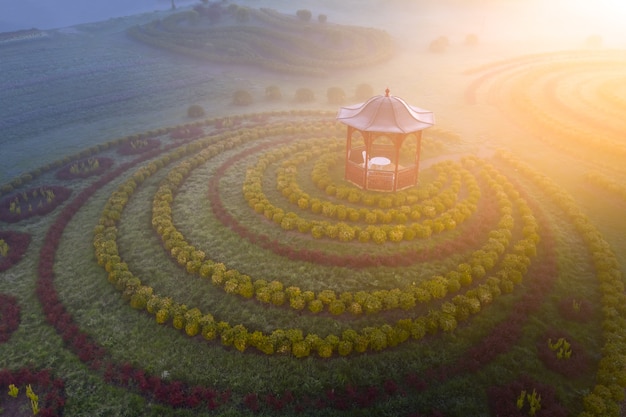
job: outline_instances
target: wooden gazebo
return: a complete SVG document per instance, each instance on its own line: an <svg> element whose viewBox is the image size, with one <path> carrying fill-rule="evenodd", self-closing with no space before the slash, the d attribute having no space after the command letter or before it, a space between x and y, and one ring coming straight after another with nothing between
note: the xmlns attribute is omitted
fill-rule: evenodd
<svg viewBox="0 0 626 417"><path fill-rule="evenodd" d="M434 125L434 116L432 112L409 105L402 98L391 96L387 88L386 94L373 97L364 103L340 108L336 119L347 125L347 131L345 165L345 179L363 189L382 191L396 191L416 185L418 176L422 130ZM406 151L400 152L403 146L409 149L408 156Z"/></svg>

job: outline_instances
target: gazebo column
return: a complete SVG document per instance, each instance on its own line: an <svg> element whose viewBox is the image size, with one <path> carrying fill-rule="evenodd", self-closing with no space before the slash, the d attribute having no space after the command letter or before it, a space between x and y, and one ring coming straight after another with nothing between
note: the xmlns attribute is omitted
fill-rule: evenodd
<svg viewBox="0 0 626 417"><path fill-rule="evenodd" d="M373 137L372 136L372 132L362 131L361 133L363 134L365 146L364 167L364 177L363 179L364 189L368 190L368 183L369 161L370 157L372 148Z"/></svg>
<svg viewBox="0 0 626 417"><path fill-rule="evenodd" d="M347 180L349 179L349 175L348 175L350 167L351 159L350 157L352 149L351 138L352 140L352 133L354 129L353 127L349 126L348 127L347 131L346 144L345 164L344 175L344 179Z"/></svg>
<svg viewBox="0 0 626 417"><path fill-rule="evenodd" d="M403 136L398 135L393 141L395 150L395 157L394 155L395 161L394 175L393 188L393 192L397 191L398 177L399 166L400 158L400 149L404 140Z"/></svg>

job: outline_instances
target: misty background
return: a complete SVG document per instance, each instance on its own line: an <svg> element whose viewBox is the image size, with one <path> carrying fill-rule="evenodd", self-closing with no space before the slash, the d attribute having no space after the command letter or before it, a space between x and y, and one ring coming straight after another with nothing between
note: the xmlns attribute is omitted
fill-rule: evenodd
<svg viewBox="0 0 626 417"><path fill-rule="evenodd" d="M95 1L73 0L22 0L16 1L0 0L0 32L35 28L44 30L68 27L73 25L98 21L119 17L159 10L169 10L171 6L171 0L117 0ZM176 0L176 4L181 7L198 3L198 0Z"/></svg>
<svg viewBox="0 0 626 417"><path fill-rule="evenodd" d="M335 17L345 21L355 19L362 24L372 24L377 27L398 26L408 29L404 34L410 35L413 24L385 21L390 9L405 9L407 18L424 13L433 5L444 11L444 15L431 16L433 23L440 25L442 20L447 22L446 28L441 28L442 33L456 29L465 34L472 32L485 37L495 37L501 39L522 39L554 37L583 37L591 35L602 35L606 46L622 47L626 40L626 31L623 23L626 19L626 2L619 0L440 0L372 0L366 1L338 0L303 0L296 2L288 0L240 0L235 3L258 7L271 7L284 12L305 8L312 10L329 9L336 13ZM137 14L169 10L171 6L171 0L117 0L95 1L73 0L0 0L0 32L36 28L42 30L65 28L70 26ZM198 4L201 0L175 0L178 9ZM375 21L370 22L368 17L375 16Z"/></svg>

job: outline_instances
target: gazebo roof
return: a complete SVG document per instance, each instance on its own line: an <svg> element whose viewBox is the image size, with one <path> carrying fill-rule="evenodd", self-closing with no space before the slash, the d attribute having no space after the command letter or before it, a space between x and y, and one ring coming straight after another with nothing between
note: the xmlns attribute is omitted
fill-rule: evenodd
<svg viewBox="0 0 626 417"><path fill-rule="evenodd" d="M341 107L336 118L346 125L351 126L362 131L375 132L398 133L409 133L425 129L434 125L434 116L432 112L427 110L412 106L405 102L403 99L389 95L389 89L387 89L385 96L380 95L372 97L367 102L345 107Z"/></svg>

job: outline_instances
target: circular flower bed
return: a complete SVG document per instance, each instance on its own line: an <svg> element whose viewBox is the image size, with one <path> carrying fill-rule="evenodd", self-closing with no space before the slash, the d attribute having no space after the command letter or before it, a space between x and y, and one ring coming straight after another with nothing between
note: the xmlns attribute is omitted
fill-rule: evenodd
<svg viewBox="0 0 626 417"><path fill-rule="evenodd" d="M621 372L611 364L620 362L612 348L592 354L608 356L598 365L598 386L557 376L566 392L583 385L593 395L567 400L567 409L547 386L533 383L510 384L511 372L499 373L513 362L523 364L519 374L528 370L524 355L535 350L535 337L552 347L565 338L573 352L584 352L566 335L538 333L534 315L540 318L551 298L581 297L592 281L565 291L554 284L561 279L558 251L563 243L552 234L567 232L585 244L574 248L579 259L592 259L602 275L603 302L610 306L601 322L605 333L620 336L620 299L614 257L585 217L544 179L537 179L532 170L505 153L489 160L469 156L424 168L417 193L407 192L403 202L380 195L370 201L367 194L343 184L330 164L321 172L317 162L333 155L331 149L310 154L299 142L332 135L338 128L321 114L293 114L304 121L283 123L280 115L267 115L264 127L238 123L243 127L226 131L214 124L205 124L205 137L180 141L171 138L167 129L156 136L167 144L117 166L90 182L76 182L77 196L61 209L42 241L39 256L37 292L47 321L53 326L66 347L106 385L119 386L144 398L147 403L176 408L246 410L265 413L299 413L316 410L401 409L424 415L450 393L445 387L462 383L471 391L472 414L485 414L488 407L507 413L556 415L583 403L612 405ZM77 268L94 255L83 247L91 243L101 271L92 273L101 280L78 279ZM481 400L491 378L509 391L492 392L499 400L489 405ZM335 189L328 192L311 178L313 170L334 179ZM370 239L340 239L337 233L351 229L370 233ZM595 335L602 318L594 317L575 331ZM427 237L405 238L404 232L416 225L430 232ZM103 316L101 307L116 305L116 293L135 310L112 308ZM95 235L84 237L84 223L91 223ZM307 225L321 226L322 235L312 235ZM315 211L311 202L317 199L326 210ZM446 402L445 414L459 415ZM392 232L401 225L404 229L400 239ZM569 348L561 341L564 358ZM550 199L536 200L544 192ZM564 217L553 215L562 208Z"/></svg>
<svg viewBox="0 0 626 417"><path fill-rule="evenodd" d="M65 384L62 379L53 377L49 370L38 370L24 369L14 370L0 369L0 406L4 414L12 416L27 416L35 414L42 417L53 417L62 415L66 401Z"/></svg>
<svg viewBox="0 0 626 417"><path fill-rule="evenodd" d="M562 331L552 330L547 332L538 339L537 344L538 355L547 368L569 378L578 378L588 373L590 366L590 359L584 348L574 339L570 335Z"/></svg>

